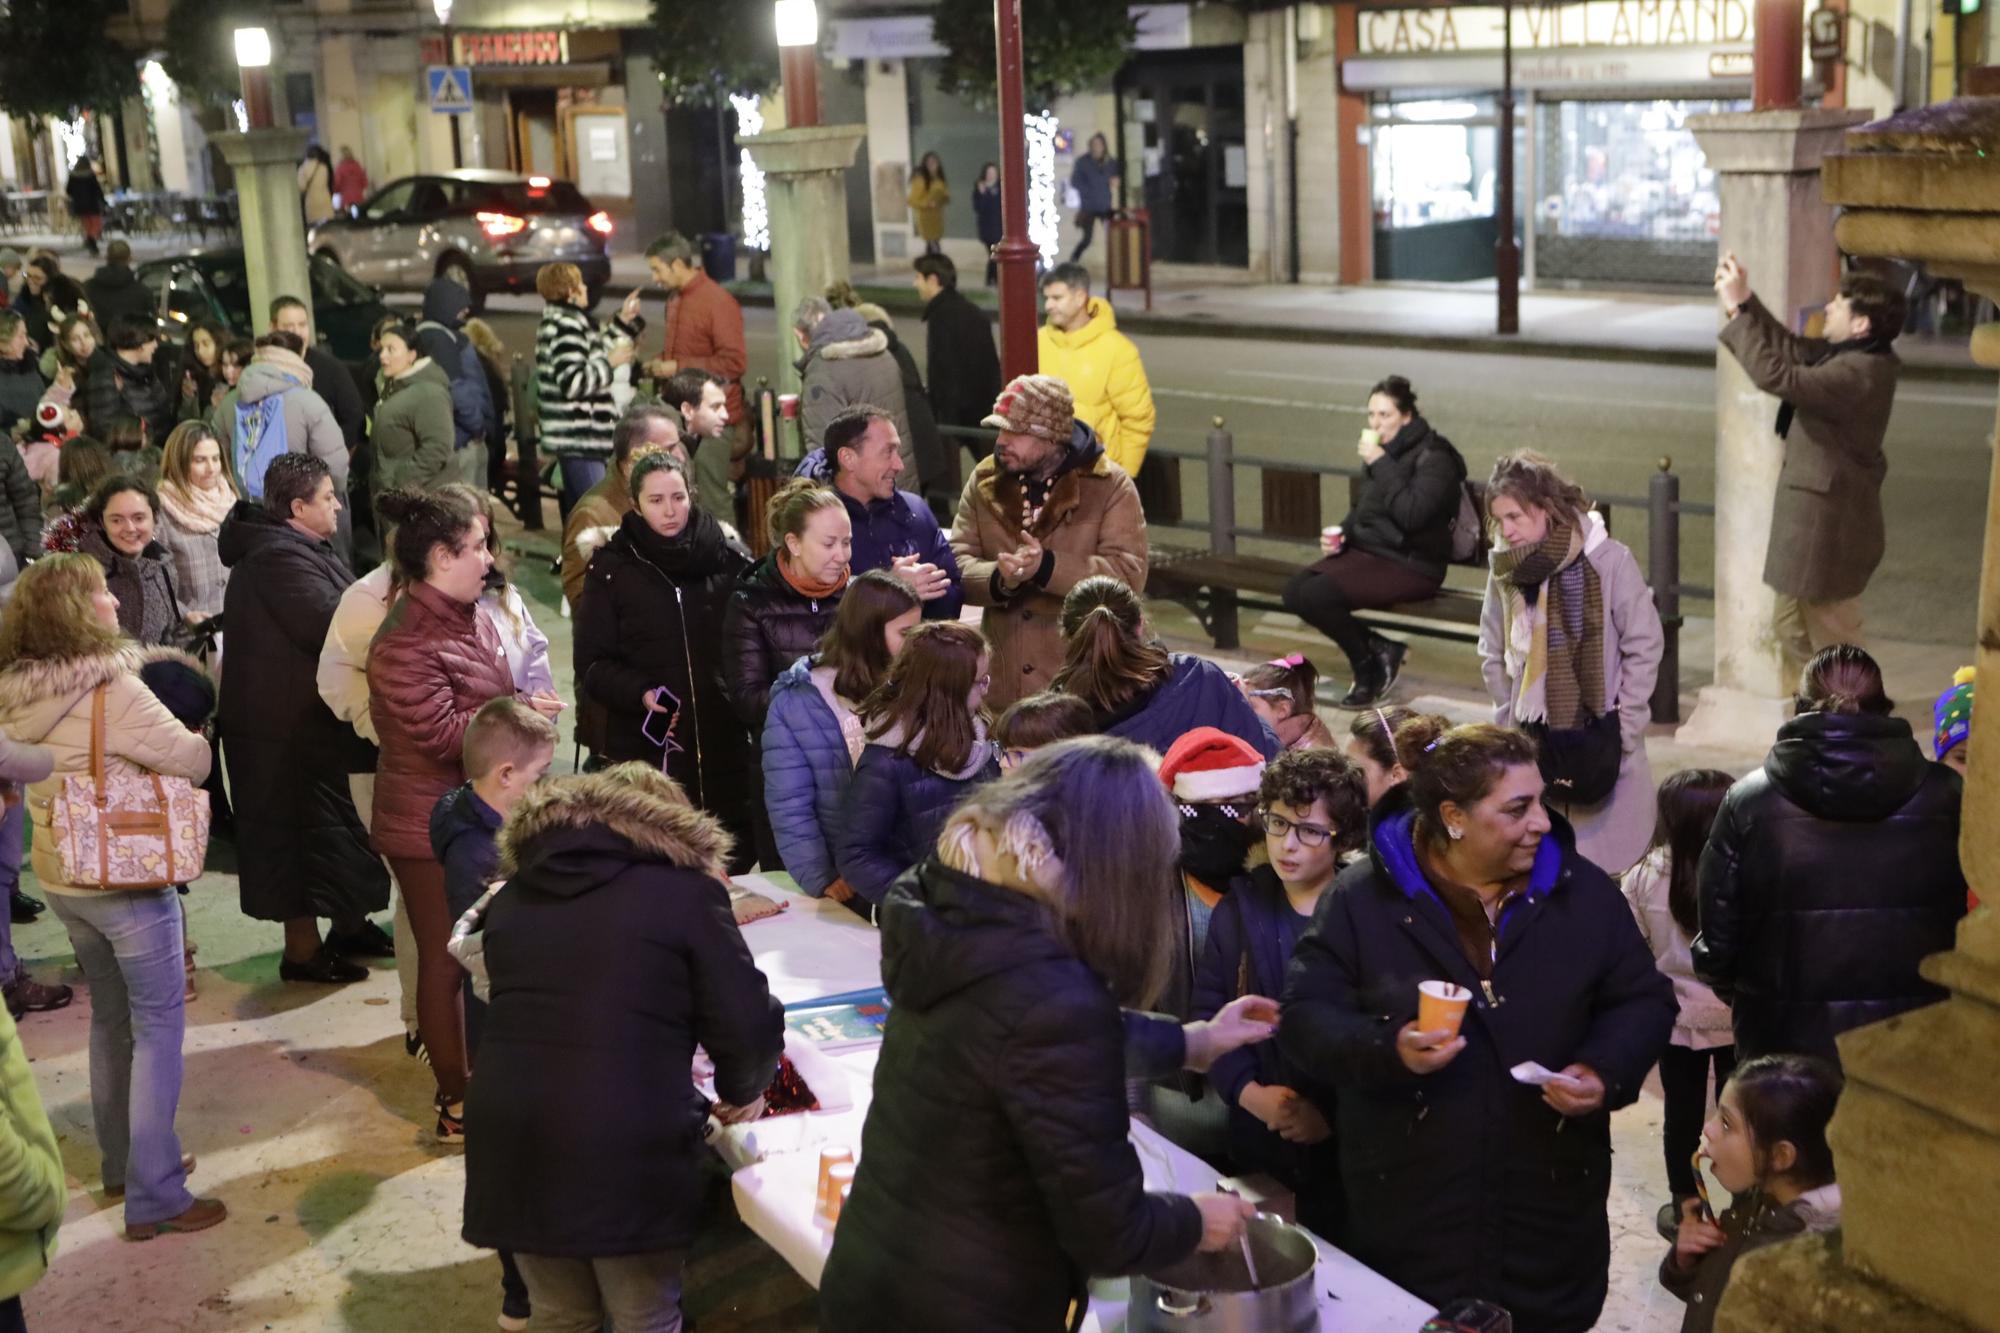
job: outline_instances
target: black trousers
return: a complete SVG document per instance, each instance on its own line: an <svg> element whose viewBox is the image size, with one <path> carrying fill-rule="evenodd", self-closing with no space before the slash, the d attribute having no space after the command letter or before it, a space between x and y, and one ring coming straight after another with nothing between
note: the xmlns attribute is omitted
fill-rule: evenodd
<svg viewBox="0 0 2000 1333"><path fill-rule="evenodd" d="M1095 225L1100 219L1108 221L1111 215L1107 213L1079 212L1075 215L1081 231L1081 237L1070 257L1071 262L1079 262L1091 243L1094 235Z"/></svg>
<svg viewBox="0 0 2000 1333"><path fill-rule="evenodd" d="M1729 1045L1701 1050L1670 1044L1660 1058L1659 1069L1664 1095L1663 1147L1670 1192L1676 1201L1697 1195L1692 1158L1698 1144L1708 1104L1708 1076L1712 1064L1717 1097L1735 1067L1734 1047Z"/></svg>
<svg viewBox="0 0 2000 1333"><path fill-rule="evenodd" d="M1324 558L1295 572L1283 593L1284 607L1336 643L1356 668L1369 654L1372 633L1353 616L1356 610L1386 607L1430 597L1444 581L1403 563L1350 545L1338 555Z"/></svg>

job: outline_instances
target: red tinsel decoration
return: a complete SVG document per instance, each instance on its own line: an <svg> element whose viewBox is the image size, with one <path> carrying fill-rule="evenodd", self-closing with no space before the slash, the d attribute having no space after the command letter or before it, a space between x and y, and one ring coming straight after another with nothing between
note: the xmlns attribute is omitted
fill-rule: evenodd
<svg viewBox="0 0 2000 1333"><path fill-rule="evenodd" d="M816 1111L820 1109L820 1103L798 1071L789 1056L781 1056L778 1070L765 1094L765 1107L762 1118L802 1111Z"/></svg>
<svg viewBox="0 0 2000 1333"><path fill-rule="evenodd" d="M76 513L67 513L53 521L49 526L43 539L44 550L53 553L75 553L79 548L83 519Z"/></svg>

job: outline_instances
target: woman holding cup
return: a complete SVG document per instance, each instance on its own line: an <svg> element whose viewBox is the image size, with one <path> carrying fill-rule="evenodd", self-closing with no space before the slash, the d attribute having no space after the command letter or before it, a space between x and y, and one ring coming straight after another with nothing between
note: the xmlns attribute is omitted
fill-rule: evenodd
<svg viewBox="0 0 2000 1333"><path fill-rule="evenodd" d="M1322 559L1296 572L1283 592L1285 607L1340 646L1350 662L1353 684L1339 706L1351 710L1371 706L1395 684L1407 646L1371 631L1354 617L1357 610L1385 607L1431 597L1442 585L1452 554L1452 523L1459 511L1468 469L1458 451L1418 413L1415 391L1407 379L1393 375L1376 384L1368 397L1367 423L1356 448L1365 472L1351 512L1321 534Z"/></svg>
<svg viewBox="0 0 2000 1333"><path fill-rule="evenodd" d="M1401 745L1410 778L1375 810L1368 871L1324 903L1293 954L1278 1039L1285 1058L1336 1090L1334 1131L1349 1233L1334 1239L1359 1259L1426 1301L1478 1295L1509 1308L1521 1333L1580 1333L1594 1325L1605 1299L1609 1258L1610 1111L1631 1103L1669 1036L1677 1011L1671 986L1658 971L1615 883L1576 852L1569 825L1545 808L1535 742L1520 733L1481 723Z"/></svg>

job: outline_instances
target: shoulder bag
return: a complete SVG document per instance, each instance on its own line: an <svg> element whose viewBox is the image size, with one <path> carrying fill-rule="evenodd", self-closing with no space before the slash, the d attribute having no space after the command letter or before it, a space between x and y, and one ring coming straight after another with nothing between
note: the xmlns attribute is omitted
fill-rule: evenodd
<svg viewBox="0 0 2000 1333"><path fill-rule="evenodd" d="M209 795L186 779L139 770L107 773L105 746L106 686L91 691L90 773L65 775L51 808L51 825L62 882L73 887L118 890L157 889L190 882L202 874L210 831Z"/></svg>

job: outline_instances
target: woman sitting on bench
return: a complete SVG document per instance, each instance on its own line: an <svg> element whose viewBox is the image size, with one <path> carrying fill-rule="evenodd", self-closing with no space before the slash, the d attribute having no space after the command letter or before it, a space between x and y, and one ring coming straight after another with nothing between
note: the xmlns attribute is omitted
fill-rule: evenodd
<svg viewBox="0 0 2000 1333"><path fill-rule="evenodd" d="M1452 553L1451 524L1459 512L1467 469L1458 451L1417 412L1416 393L1407 379L1392 375L1373 387L1367 405L1368 429L1363 430L1357 450L1366 468L1353 508L1340 524L1322 534L1322 559L1296 572L1282 594L1285 606L1340 647L1351 663L1353 685L1338 706L1349 710L1371 706L1393 687L1407 651L1406 645L1375 633L1360 623L1353 612L1421 600L1438 592Z"/></svg>

